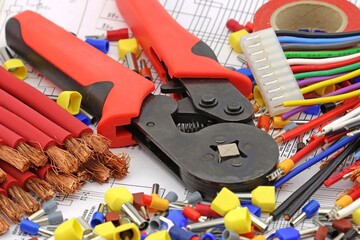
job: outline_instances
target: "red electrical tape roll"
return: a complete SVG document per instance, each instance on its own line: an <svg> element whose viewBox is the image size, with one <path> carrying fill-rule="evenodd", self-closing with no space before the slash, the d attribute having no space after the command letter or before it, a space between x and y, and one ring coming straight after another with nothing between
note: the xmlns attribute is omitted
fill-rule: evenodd
<svg viewBox="0 0 360 240"><path fill-rule="evenodd" d="M277 30L319 29L328 32L338 32L358 30L360 29L360 20L359 16L360 12L359 8L347 0L323 0L319 1L311 0L271 0L260 8L259 8L254 17L254 30L256 31L272 27Z"/></svg>

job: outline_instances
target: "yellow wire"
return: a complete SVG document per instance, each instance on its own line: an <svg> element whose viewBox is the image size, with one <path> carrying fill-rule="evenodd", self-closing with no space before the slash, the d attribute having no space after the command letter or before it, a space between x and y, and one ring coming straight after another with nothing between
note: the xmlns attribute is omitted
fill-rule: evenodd
<svg viewBox="0 0 360 240"><path fill-rule="evenodd" d="M331 85L339 83L356 77L360 75L360 69L353 71L344 75L327 80L321 81L323 82L316 83L300 89L301 93L303 94L308 93L317 89L325 87Z"/></svg>
<svg viewBox="0 0 360 240"><path fill-rule="evenodd" d="M303 100L294 100L284 101L283 104L284 107L289 107L300 106L311 105L322 104L327 103L340 101L355 97L360 95L360 90L356 90L351 92L334 96L328 97L323 97L311 99Z"/></svg>

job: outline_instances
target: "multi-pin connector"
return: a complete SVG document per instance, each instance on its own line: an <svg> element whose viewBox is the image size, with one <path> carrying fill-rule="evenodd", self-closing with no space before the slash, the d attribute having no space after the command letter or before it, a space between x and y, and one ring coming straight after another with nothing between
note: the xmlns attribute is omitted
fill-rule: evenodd
<svg viewBox="0 0 360 240"><path fill-rule="evenodd" d="M300 91L299 87L282 50L281 46L273 29L266 29L243 36L240 41L241 46L244 54L267 107L271 116L279 115L289 110L290 109L283 106L283 101L294 100L299 100L304 98Z"/></svg>

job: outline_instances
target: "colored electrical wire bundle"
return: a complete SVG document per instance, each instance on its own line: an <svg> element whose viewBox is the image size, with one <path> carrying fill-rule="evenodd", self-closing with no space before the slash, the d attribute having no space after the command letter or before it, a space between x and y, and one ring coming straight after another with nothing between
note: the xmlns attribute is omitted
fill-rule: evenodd
<svg viewBox="0 0 360 240"><path fill-rule="evenodd" d="M360 48L355 46L359 43L359 32L354 32L351 34L338 34L308 33L304 34L291 31L279 31L277 35L280 43L282 43L283 49L296 79L299 80L299 85L303 94L307 93L352 79L360 75L359 52ZM359 87L354 87L351 91L344 93L335 92L329 95L311 99L287 101L283 102L284 107L289 107L309 105L320 104L339 101L359 96L360 92ZM305 78L316 78L309 80ZM333 76L330 78L325 78L328 76ZM297 111L304 110L298 108Z"/></svg>
<svg viewBox="0 0 360 240"><path fill-rule="evenodd" d="M285 219L289 220L301 207L311 196L323 183L340 165L344 160L359 148L360 138L357 138L348 144L348 146L341 152L331 161L324 167L322 168L313 176L298 189L272 212L269 217L268 221L279 219L285 212Z"/></svg>

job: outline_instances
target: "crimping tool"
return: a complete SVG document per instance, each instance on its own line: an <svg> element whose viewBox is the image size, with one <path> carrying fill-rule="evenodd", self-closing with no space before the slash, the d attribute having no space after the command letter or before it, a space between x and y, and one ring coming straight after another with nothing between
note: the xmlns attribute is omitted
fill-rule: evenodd
<svg viewBox="0 0 360 240"><path fill-rule="evenodd" d="M171 93L179 93L182 97L178 102L168 96L151 94L154 88L153 83L128 69L104 54L48 20L31 11L25 11L9 19L6 25L6 42L11 48L52 81L64 90L75 90L81 92L85 109L100 120L97 127L98 131L112 140L114 146L124 146L134 144L134 138L154 154L192 190L199 190L204 196L213 197L223 186L237 192L243 192L268 183L266 176L275 170L279 152L277 145L269 135L253 126L252 121L252 106L246 99L229 81L239 88L244 85L243 94L249 94L247 87L250 81L245 77L220 66L215 56L206 45L197 39L188 56L181 55L182 60L177 64L175 57L165 62L165 55L162 56L156 68L165 81L166 76L171 79L164 89ZM153 45L145 50L154 61L160 56ZM141 5L149 2L148 1L126 1L129 12L135 2ZM178 29L177 35L190 33ZM198 59L189 65L191 58ZM141 37L140 41L143 45L146 40ZM193 63L200 66L189 68ZM149 1L155 6L156 1ZM178 71L175 66L182 67Z"/></svg>

